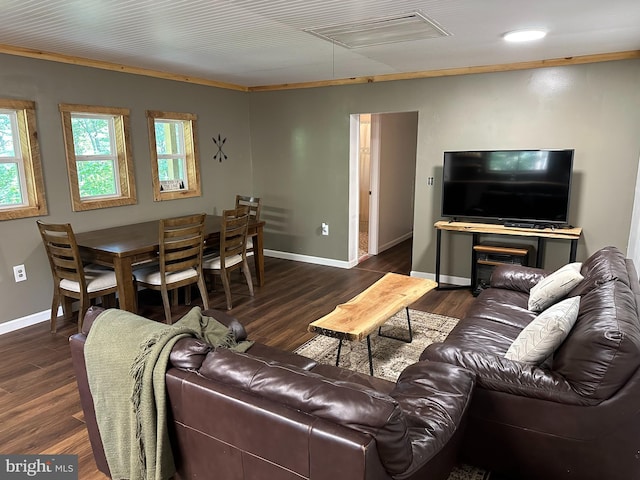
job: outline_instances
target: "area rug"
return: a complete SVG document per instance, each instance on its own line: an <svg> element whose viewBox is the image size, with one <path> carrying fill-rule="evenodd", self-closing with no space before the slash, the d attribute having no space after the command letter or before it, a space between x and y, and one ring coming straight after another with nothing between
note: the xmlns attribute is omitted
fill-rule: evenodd
<svg viewBox="0 0 640 480"><path fill-rule="evenodd" d="M432 343L444 340L453 327L457 324L458 319L409 309L413 334L413 341L408 343L372 334L371 339L374 372L375 376L395 382L403 369L407 366L416 362L426 346ZM338 344L338 339L318 335L297 349L297 353L325 364L335 364ZM343 341L339 365L344 368L357 371L365 374L369 374L368 354L366 341L358 342ZM408 324L406 314L406 310L402 310L386 322L382 328L382 334L408 339Z"/></svg>
<svg viewBox="0 0 640 480"><path fill-rule="evenodd" d="M395 382L404 368L418 360L421 353L431 343L444 340L459 320L455 318L409 309L413 336L413 341L408 343L372 334L371 341L374 371L375 376ZM294 351L324 364L335 365L338 343L337 339L318 335ZM368 354L366 341L358 342L343 341L339 363L341 367L369 374ZM382 328L382 334L408 339L408 325L405 309L391 318ZM448 480L489 480L489 472L469 465L458 465L451 473Z"/></svg>

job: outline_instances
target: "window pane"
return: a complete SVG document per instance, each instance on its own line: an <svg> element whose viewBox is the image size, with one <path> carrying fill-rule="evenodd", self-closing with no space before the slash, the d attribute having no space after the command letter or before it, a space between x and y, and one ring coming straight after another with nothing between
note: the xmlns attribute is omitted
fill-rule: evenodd
<svg viewBox="0 0 640 480"><path fill-rule="evenodd" d="M84 197L114 195L118 193L117 191L114 165L111 160L99 161L81 161L77 163L77 167L80 197Z"/></svg>
<svg viewBox="0 0 640 480"><path fill-rule="evenodd" d="M158 175L160 181L173 180L184 180L186 179L184 163L183 159L158 159Z"/></svg>
<svg viewBox="0 0 640 480"><path fill-rule="evenodd" d="M0 190L0 206L15 205L19 205L23 203L20 188L20 183L19 172L17 163L2 163L0 166L0 184L2 187Z"/></svg>
<svg viewBox="0 0 640 480"><path fill-rule="evenodd" d="M109 125L112 119L108 118L86 118L73 116L71 120L75 152L76 155L112 155Z"/></svg>
<svg viewBox="0 0 640 480"><path fill-rule="evenodd" d="M183 126L181 122L168 122L155 120L156 147L158 155L166 154L169 155L184 154L183 135Z"/></svg>
<svg viewBox="0 0 640 480"><path fill-rule="evenodd" d="M7 157L14 157L15 155L11 119L9 114L0 114L0 156Z"/></svg>

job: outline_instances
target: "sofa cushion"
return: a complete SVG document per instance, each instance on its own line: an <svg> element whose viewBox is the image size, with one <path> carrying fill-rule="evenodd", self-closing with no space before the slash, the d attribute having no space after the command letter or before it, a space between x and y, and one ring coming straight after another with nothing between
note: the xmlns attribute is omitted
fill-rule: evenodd
<svg viewBox="0 0 640 480"><path fill-rule="evenodd" d="M495 267L491 275L491 287L516 291L522 292L528 294L533 287L542 280L550 273L538 268L518 265L502 264Z"/></svg>
<svg viewBox="0 0 640 480"><path fill-rule="evenodd" d="M528 363L540 364L556 350L568 335L578 316L580 297L573 297L561 301L546 309L527 326L522 331L509 348L505 356L508 359Z"/></svg>
<svg viewBox="0 0 640 480"><path fill-rule="evenodd" d="M412 464L412 449L405 418L399 405L394 399L387 395L351 382L330 380L314 373L293 366L254 357L247 353L244 354L218 348L208 354L199 372L204 377L215 380L298 410L370 435L375 438L380 459L386 470L392 475L404 472ZM334 408L338 404L342 408Z"/></svg>
<svg viewBox="0 0 640 480"><path fill-rule="evenodd" d="M574 262L564 266L547 276L531 288L528 304L528 308L533 311L542 311L559 300L564 297L579 283L584 279L580 272L581 262Z"/></svg>

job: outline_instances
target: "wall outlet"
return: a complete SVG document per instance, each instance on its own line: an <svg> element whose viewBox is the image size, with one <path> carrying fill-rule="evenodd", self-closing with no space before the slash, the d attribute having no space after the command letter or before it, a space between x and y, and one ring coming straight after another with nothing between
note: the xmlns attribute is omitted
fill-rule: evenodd
<svg viewBox="0 0 640 480"><path fill-rule="evenodd" d="M329 226L328 224L323 222L321 226L321 231L322 235L328 236L329 234Z"/></svg>
<svg viewBox="0 0 640 480"><path fill-rule="evenodd" d="M15 282L19 282L26 281L27 279L25 266L23 265L18 265L13 267L14 275Z"/></svg>

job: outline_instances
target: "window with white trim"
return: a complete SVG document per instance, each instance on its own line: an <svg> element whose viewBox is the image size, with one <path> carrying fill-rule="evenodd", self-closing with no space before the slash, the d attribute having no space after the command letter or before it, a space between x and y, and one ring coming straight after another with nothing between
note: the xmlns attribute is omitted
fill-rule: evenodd
<svg viewBox="0 0 640 480"><path fill-rule="evenodd" d="M159 201L199 196L201 195L199 164L196 145L195 130L196 116L192 114L169 112L147 111L154 196L154 201Z"/></svg>
<svg viewBox="0 0 640 480"><path fill-rule="evenodd" d="M135 186L128 130L129 118L128 109L61 104L60 109L62 117L73 211L78 211L132 204L136 204Z"/></svg>
<svg viewBox="0 0 640 480"><path fill-rule="evenodd" d="M37 136L35 114L35 102L18 100L0 99L0 220L7 220L48 214L44 192L44 188Z"/></svg>

